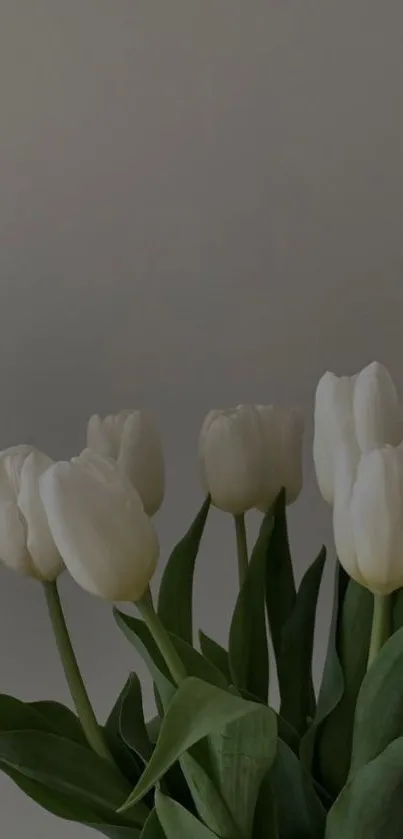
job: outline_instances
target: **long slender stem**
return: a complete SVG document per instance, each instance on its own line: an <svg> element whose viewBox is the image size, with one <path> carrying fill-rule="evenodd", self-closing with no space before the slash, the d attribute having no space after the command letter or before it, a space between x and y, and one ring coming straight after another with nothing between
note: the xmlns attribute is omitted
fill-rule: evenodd
<svg viewBox="0 0 403 839"><path fill-rule="evenodd" d="M176 684L179 685L187 676L186 670L168 634L154 609L149 592L146 592L142 599L136 602L137 608L154 639Z"/></svg>
<svg viewBox="0 0 403 839"><path fill-rule="evenodd" d="M238 565L239 585L241 587L245 579L248 567L248 553L245 520L245 514L234 515L236 534L237 551L238 561Z"/></svg>
<svg viewBox="0 0 403 839"><path fill-rule="evenodd" d="M391 597L388 595L382 595L374 594L374 604L370 645L368 659L368 669L374 661L378 653L383 645L390 636L391 632Z"/></svg>
<svg viewBox="0 0 403 839"><path fill-rule="evenodd" d="M115 763L105 741L100 727L97 721L85 686L80 671L68 631L61 604L56 582L45 582L44 587L46 600L50 618L56 642L70 692L85 735L90 745L97 754L113 763Z"/></svg>

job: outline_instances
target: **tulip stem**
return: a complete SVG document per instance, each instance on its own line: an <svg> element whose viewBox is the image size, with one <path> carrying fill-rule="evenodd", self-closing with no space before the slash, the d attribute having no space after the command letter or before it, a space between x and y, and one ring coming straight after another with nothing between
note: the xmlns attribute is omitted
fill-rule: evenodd
<svg viewBox="0 0 403 839"><path fill-rule="evenodd" d="M390 636L391 632L391 599L390 595L386 595L374 594L374 603L372 625L371 635L368 659L368 669L370 668L381 648Z"/></svg>
<svg viewBox="0 0 403 839"><path fill-rule="evenodd" d="M248 568L248 556L247 539L245 521L245 514L239 514L234 516L236 533L237 552L238 560L238 565L239 585L242 586L246 576Z"/></svg>
<svg viewBox="0 0 403 839"><path fill-rule="evenodd" d="M81 674L70 638L62 608L56 582L45 582L44 587L46 600L50 619L63 668L73 701L85 735L89 744L96 753L114 764L113 758L104 739L102 731L97 721L84 683Z"/></svg>
<svg viewBox="0 0 403 839"><path fill-rule="evenodd" d="M148 628L162 655L176 685L179 685L187 676L186 670L173 644L169 635L155 611L148 589L142 599L136 602L137 608L144 622Z"/></svg>

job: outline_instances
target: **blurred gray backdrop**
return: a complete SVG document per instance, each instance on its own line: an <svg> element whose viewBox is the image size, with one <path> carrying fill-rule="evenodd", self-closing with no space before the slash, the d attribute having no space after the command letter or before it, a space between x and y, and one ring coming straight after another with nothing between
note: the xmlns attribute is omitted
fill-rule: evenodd
<svg viewBox="0 0 403 839"><path fill-rule="evenodd" d="M189 522L201 501L195 453L199 424L208 408L251 400L301 404L307 416L305 490L291 512L292 539L298 578L324 540L331 544L329 513L316 490L311 462L311 408L316 381L326 368L350 373L374 358L386 363L403 387L403 185L402 48L403 5L396 0L130 0L0 0L0 318L1 448L21 441L35 443L55 457L69 456L83 446L87 415L128 406L146 406L156 414L164 439L168 469L168 492L157 522L165 555ZM26 698L69 699L48 627L41 588L0 569L0 691ZM60 588L89 690L103 719L131 667L143 672L134 653L114 627L108 606L82 594L66 577ZM199 625L223 642L236 591L232 527L228 517L212 514L198 567L196 614ZM1 835L10 839L83 839L91 833L44 814L1 776L0 781ZM321 603L317 666L320 670L330 600L326 586Z"/></svg>

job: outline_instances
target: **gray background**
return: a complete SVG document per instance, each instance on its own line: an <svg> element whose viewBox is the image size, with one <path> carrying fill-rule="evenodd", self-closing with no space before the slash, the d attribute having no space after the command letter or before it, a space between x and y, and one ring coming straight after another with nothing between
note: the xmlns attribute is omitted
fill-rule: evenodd
<svg viewBox="0 0 403 839"><path fill-rule="evenodd" d="M298 577L324 539L330 541L329 513L316 491L310 459L312 399L317 378L327 368L350 373L374 358L386 363L402 385L403 236L402 0L96 0L0 0L0 323L1 447L24 441L34 442L55 457L70 455L83 445L85 421L90 413L144 404L157 415L164 438L168 468L168 493L157 522L165 554L197 509L200 499L195 452L199 424L208 408L247 400L297 402L307 414L305 490L290 516ZM68 698L48 626L40 588L0 569L0 690L25 698ZM61 586L67 614L90 691L103 718L130 668L139 666L135 655L114 627L107 605L85 596L65 578ZM223 641L236 590L231 521L226 517L212 514L197 575L197 620L205 629ZM91 833L53 819L0 778L1 835L11 839L74 839ZM329 593L321 599L321 627L326 626ZM323 645L319 626L319 669Z"/></svg>

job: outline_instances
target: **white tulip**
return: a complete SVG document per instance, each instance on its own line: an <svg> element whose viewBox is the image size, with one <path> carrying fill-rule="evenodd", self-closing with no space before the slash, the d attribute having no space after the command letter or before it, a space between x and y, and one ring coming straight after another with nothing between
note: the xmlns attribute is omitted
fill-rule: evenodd
<svg viewBox="0 0 403 839"><path fill-rule="evenodd" d="M20 573L42 581L54 581L64 568L62 560L51 535L39 492L39 482L42 475L54 463L49 457L30 446L21 445L10 448L0 454L0 558L6 566Z"/></svg>
<svg viewBox="0 0 403 839"><path fill-rule="evenodd" d="M199 448L203 482L206 490L210 493L213 505L225 511L238 516L257 505L261 496L262 464L264 445L262 426L259 413L255 406L243 405L229 410L213 410L206 417L200 433Z"/></svg>
<svg viewBox="0 0 403 839"><path fill-rule="evenodd" d="M362 455L354 477L340 466L337 471L335 487L334 523L336 548L340 561L349 575L376 594L389 594L403 585L403 452L401 447L395 448L386 446Z"/></svg>
<svg viewBox="0 0 403 839"><path fill-rule="evenodd" d="M316 393L314 420L314 440L313 451L316 474L321 494L328 503L332 504L334 499L334 486L337 448L342 444L346 444L349 448L353 447L356 439L355 434L353 412L353 401L354 379L349 377L339 378L329 372L320 379Z"/></svg>
<svg viewBox="0 0 403 839"><path fill-rule="evenodd" d="M365 453L384 444L397 445L402 441L401 411L397 390L389 373L383 365L375 362L363 369L355 380L353 404L355 431L360 450Z"/></svg>
<svg viewBox="0 0 403 839"><path fill-rule="evenodd" d="M40 492L52 535L69 572L76 582L86 591L110 601L136 601L142 597L154 572L159 554L158 540L151 521L145 512L139 494L128 479L122 474L117 464L110 459L87 450L71 462L58 462L43 474L40 484Z"/></svg>
<svg viewBox="0 0 403 839"><path fill-rule="evenodd" d="M336 466L339 448L345 445L352 458L352 468L356 465L360 454L385 444L396 445L403 439L402 411L394 384L387 370L381 364L373 363L366 367L356 376L339 378L328 372L320 380L316 391L315 410L315 425L313 453L318 484L322 495L328 503L333 504Z"/></svg>
<svg viewBox="0 0 403 839"><path fill-rule="evenodd" d="M294 409L286 409L257 405L257 409L261 419L264 437L264 452L262 462L262 490L258 508L264 512L269 508L282 488L286 489L286 499L288 504L294 502L299 495L302 487L302 444L304 423L301 413Z"/></svg>
<svg viewBox="0 0 403 839"><path fill-rule="evenodd" d="M116 460L121 470L129 479L141 497L147 515L152 516L157 512L163 501L165 485L165 470L162 446L159 435L150 417L142 411L125 410L115 415L111 415L102 420L98 415L94 415L89 419L87 434L87 447L93 451Z"/></svg>

